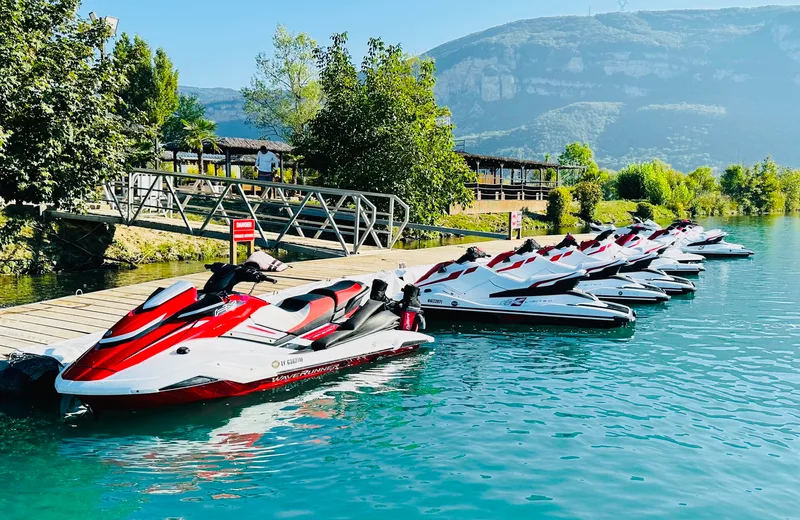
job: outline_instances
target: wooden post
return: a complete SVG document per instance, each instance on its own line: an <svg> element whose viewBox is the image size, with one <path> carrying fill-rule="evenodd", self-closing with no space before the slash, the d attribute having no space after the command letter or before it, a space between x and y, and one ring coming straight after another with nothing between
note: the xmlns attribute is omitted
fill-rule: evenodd
<svg viewBox="0 0 800 520"><path fill-rule="evenodd" d="M231 154L230 149L226 147L225 154L225 166L226 176L230 178L232 175Z"/></svg>
<svg viewBox="0 0 800 520"><path fill-rule="evenodd" d="M502 161L500 164L500 198L501 200L505 200L505 195L503 187L504 179L504 164Z"/></svg>
<svg viewBox="0 0 800 520"><path fill-rule="evenodd" d="M178 162L177 151L173 151L173 172L177 173L179 171L178 168Z"/></svg>
<svg viewBox="0 0 800 520"><path fill-rule="evenodd" d="M281 180L280 182L283 182L284 172L284 168L283 153L278 153L279 167L280 174Z"/></svg>

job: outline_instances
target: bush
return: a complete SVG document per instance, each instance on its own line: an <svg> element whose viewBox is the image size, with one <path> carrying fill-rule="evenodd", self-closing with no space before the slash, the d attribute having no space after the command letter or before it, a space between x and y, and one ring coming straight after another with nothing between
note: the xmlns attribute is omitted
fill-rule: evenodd
<svg viewBox="0 0 800 520"><path fill-rule="evenodd" d="M653 204L646 202L642 202L637 205L634 215L642 219L653 219L655 216L655 208Z"/></svg>
<svg viewBox="0 0 800 520"><path fill-rule="evenodd" d="M564 187L560 187L552 190L549 195L547 209L547 217L554 227L562 227L569 219L569 209L572 203L572 195L569 189Z"/></svg>
<svg viewBox="0 0 800 520"><path fill-rule="evenodd" d="M622 199L634 200L646 198L646 168L645 164L631 164L619 171L616 178L617 193Z"/></svg>
<svg viewBox="0 0 800 520"><path fill-rule="evenodd" d="M603 191L598 182L580 182L574 189L574 194L579 203L580 207L579 217L588 224L594 220L597 207L599 203L603 198Z"/></svg>
<svg viewBox="0 0 800 520"><path fill-rule="evenodd" d="M672 194L672 191L667 177L659 172L653 172L652 174L648 175L645 182L646 197L652 205L661 205L665 204L669 201Z"/></svg>

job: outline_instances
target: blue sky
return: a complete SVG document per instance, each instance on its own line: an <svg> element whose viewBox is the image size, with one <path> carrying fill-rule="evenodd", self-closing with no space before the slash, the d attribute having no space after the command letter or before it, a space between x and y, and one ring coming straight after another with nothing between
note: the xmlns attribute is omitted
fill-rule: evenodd
<svg viewBox="0 0 800 520"><path fill-rule="evenodd" d="M390 43L402 43L406 52L421 53L455 38L519 19L561 15L581 15L620 10L616 0L404 0L397 2L378 0L226 0L84 0L81 11L85 16L91 11L120 18L120 31L141 35L153 46L165 49L179 70L181 85L240 88L248 84L254 71L255 55L261 51L270 51L272 34L277 24L282 23L292 31L305 31L322 44L335 32L348 31L352 54L359 60L369 37L380 37ZM732 0L628 0L628 10L748 7L763 5L764 1ZM793 5L798 1L771 0L770 4Z"/></svg>

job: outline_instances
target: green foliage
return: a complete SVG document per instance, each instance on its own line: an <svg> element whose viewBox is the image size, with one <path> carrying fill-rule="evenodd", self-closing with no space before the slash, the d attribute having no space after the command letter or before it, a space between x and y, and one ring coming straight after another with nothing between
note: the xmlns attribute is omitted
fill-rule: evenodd
<svg viewBox="0 0 800 520"><path fill-rule="evenodd" d="M53 204L60 207L74 207L79 199L92 193L99 182L121 173L128 141L122 133L123 121L110 115L116 107L118 88L125 81L109 60L101 60L98 51L108 37L108 27L100 21L90 23L77 17L78 0L28 0L0 2L0 196L7 201Z"/></svg>
<svg viewBox="0 0 800 520"><path fill-rule="evenodd" d="M133 123L144 126L148 136L157 136L170 116L179 107L178 86L178 73L164 50L160 48L153 54L148 44L137 35L132 41L124 32L117 41L112 56L115 66L127 80L120 94L121 102L116 112Z"/></svg>
<svg viewBox="0 0 800 520"><path fill-rule="evenodd" d="M686 177L687 188L694 193L712 193L719 190L719 184L710 167L703 166L689 173Z"/></svg>
<svg viewBox="0 0 800 520"><path fill-rule="evenodd" d="M655 206L648 202L641 202L637 204L636 209L634 215L642 219L655 219Z"/></svg>
<svg viewBox="0 0 800 520"><path fill-rule="evenodd" d="M288 142L295 144L306 131L308 124L319 111L322 106L322 93L314 65L314 53L317 48L316 42L306 33L290 34L283 25L279 24L273 37L274 55L270 57L263 53L256 56L257 70L250 87L242 90L245 100L244 110L248 115L250 122L270 136L277 136Z"/></svg>
<svg viewBox="0 0 800 520"><path fill-rule="evenodd" d="M190 149L195 150L198 154L199 171L204 172L203 152L206 147L210 147L213 150L217 150L216 123L205 119L200 119L192 122L183 121L185 133L182 144Z"/></svg>
<svg viewBox="0 0 800 520"><path fill-rule="evenodd" d="M196 122L201 119L205 119L205 108L198 100L197 95L187 95L181 94L179 96L177 109L169 116L163 126L163 138L165 142L172 143L182 143L186 134L184 121L192 123Z"/></svg>
<svg viewBox="0 0 800 520"><path fill-rule="evenodd" d="M647 197L651 204L658 205L666 204L670 199L672 192L670 185L666 176L660 172L651 172L646 178L645 184Z"/></svg>
<svg viewBox="0 0 800 520"><path fill-rule="evenodd" d="M785 198L785 203L784 208L786 212L791 212L800 210L800 170L794 170L786 168L782 171L780 176L781 188Z"/></svg>
<svg viewBox="0 0 800 520"><path fill-rule="evenodd" d="M603 198L603 190L598 182L583 181L576 185L573 190L574 195L580 206L579 216L584 222L589 223L594 220L597 207L599 203Z"/></svg>
<svg viewBox="0 0 800 520"><path fill-rule="evenodd" d="M399 46L386 46L381 40L371 39L360 71L356 69L346 47L346 34L333 36L331 47L316 51L322 89L327 103L310 123L307 133L299 140L298 150L305 158L306 164L320 173L320 181L326 185L340 188L397 194L411 206L413 221L428 224L447 211L452 204L470 205L473 193L465 188L465 183L474 182L476 176L453 150L452 125L440 123L449 113L448 109L437 106L434 96L435 72L433 61L408 58Z"/></svg>
<svg viewBox="0 0 800 520"><path fill-rule="evenodd" d="M740 211L747 214L754 213L768 213L784 209L788 198L781 190L790 186L786 183L782 183L779 174L779 168L769 156L765 160L750 167L739 165L730 165L723 174L721 180L722 193L730 197L739 207Z"/></svg>
<svg viewBox="0 0 800 520"><path fill-rule="evenodd" d="M594 182L599 181L599 169L594 159L594 153L587 143L574 142L565 146L565 151L558 156L558 163L562 165L581 166L585 167L585 171L577 170L571 170L563 172L563 184L570 186L583 181Z"/></svg>
<svg viewBox="0 0 800 520"><path fill-rule="evenodd" d="M548 196L547 217L554 227L558 228L565 226L569 219L569 212L573 199L572 195L569 189L564 187L559 187L552 190Z"/></svg>
<svg viewBox="0 0 800 520"><path fill-rule="evenodd" d="M637 200L645 198L647 194L646 189L647 171L647 167L646 163L631 164L619 171L616 178L618 195L623 199L632 200Z"/></svg>
<svg viewBox="0 0 800 520"><path fill-rule="evenodd" d="M611 170L601 169L598 176L600 185L603 192L603 198L606 200L614 200L619 198L617 190L617 173Z"/></svg>

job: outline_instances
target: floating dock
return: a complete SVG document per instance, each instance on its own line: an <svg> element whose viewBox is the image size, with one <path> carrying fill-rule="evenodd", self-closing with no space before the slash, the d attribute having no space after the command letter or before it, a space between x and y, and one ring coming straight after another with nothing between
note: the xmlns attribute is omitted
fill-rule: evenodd
<svg viewBox="0 0 800 520"><path fill-rule="evenodd" d="M178 280L188 280L200 289L209 277L208 271L196 274L154 281L0 309L0 358L17 350L24 350L28 347L46 345L108 329L125 314L143 302L157 288L166 286ZM280 273L270 273L279 282L275 285L262 284L256 288L256 293L276 291L325 280L395 269L401 264L408 266L431 264L458 258L470 244L463 244L420 249L395 249L354 256L305 261L288 264L292 267ZM488 253L495 254L507 251L522 244L522 240L498 240L475 244ZM534 237L541 245L552 245L561 240L561 236L551 235Z"/></svg>

